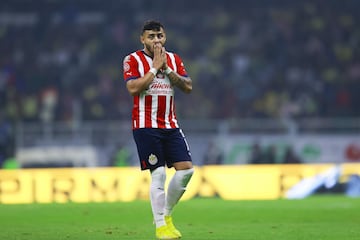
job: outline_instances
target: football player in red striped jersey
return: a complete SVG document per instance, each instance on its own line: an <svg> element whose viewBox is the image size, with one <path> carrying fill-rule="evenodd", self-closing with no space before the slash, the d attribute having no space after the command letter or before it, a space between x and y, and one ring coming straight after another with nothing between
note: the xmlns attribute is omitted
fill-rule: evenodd
<svg viewBox="0 0 360 240"><path fill-rule="evenodd" d="M144 23L140 37L140 41L143 45L143 49L135 51L124 58L123 67L123 75L128 91L133 97L132 126L134 139L137 147L141 170L150 170L151 177L150 192L151 205L156 229L156 238L161 239L176 239L182 236L179 230L175 228L172 219L173 209L183 195L194 172L190 150L184 134L180 128L176 117L174 95L175 87L186 93L192 92L192 80L188 75L182 60L176 53L165 51L166 34L163 24L157 21L152 20ZM173 167L176 171L169 184L168 189L165 189L166 167Z"/></svg>

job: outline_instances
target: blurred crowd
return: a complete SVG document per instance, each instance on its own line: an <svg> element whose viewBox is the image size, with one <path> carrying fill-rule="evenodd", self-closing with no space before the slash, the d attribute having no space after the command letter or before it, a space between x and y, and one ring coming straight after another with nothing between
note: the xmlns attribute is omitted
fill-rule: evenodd
<svg viewBox="0 0 360 240"><path fill-rule="evenodd" d="M194 83L192 95L177 94L177 113L183 118L206 118L221 119L259 117L268 118L289 117L293 118L312 117L360 117L360 109L360 27L359 2L355 0L341 1L332 0L276 1L177 1L169 3L154 1L150 4L144 0L122 1L72 1L42 0L24 4L19 1L1 1L0 22L0 115L12 121L40 121L44 122L61 121L104 120L129 119L132 104L132 100L126 90L122 75L122 60L125 55L142 47L139 41L140 28L145 20L152 18L163 21L167 32L167 50L176 52L180 54Z"/></svg>

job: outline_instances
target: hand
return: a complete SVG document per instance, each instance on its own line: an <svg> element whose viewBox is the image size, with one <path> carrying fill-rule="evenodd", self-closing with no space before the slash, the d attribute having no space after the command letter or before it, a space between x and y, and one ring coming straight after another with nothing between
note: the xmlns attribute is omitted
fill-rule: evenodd
<svg viewBox="0 0 360 240"><path fill-rule="evenodd" d="M153 63L153 67L159 70L159 69L163 68L166 63L166 67L167 66L166 61L166 55L165 48L160 44L158 43L154 45L154 54Z"/></svg>
<svg viewBox="0 0 360 240"><path fill-rule="evenodd" d="M167 69L168 65L167 64L167 57L165 47L162 47L161 56L163 60L163 64L162 69Z"/></svg>

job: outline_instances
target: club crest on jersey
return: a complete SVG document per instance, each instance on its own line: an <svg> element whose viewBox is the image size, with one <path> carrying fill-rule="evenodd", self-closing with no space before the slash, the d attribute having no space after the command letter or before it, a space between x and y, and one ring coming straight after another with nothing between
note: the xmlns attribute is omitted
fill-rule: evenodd
<svg viewBox="0 0 360 240"><path fill-rule="evenodd" d="M130 56L126 56L123 62L123 68L124 72L126 72L130 70L130 64L129 66Z"/></svg>
<svg viewBox="0 0 360 240"><path fill-rule="evenodd" d="M148 159L148 160L151 165L155 165L158 161L158 157L157 159L156 155L152 154L151 153Z"/></svg>

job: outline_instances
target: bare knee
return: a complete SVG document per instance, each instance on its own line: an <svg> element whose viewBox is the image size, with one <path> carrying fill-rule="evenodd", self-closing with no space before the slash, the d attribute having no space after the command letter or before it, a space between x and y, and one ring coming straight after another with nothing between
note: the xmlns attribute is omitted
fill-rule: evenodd
<svg viewBox="0 0 360 240"><path fill-rule="evenodd" d="M190 161L184 161L180 162L177 162L173 164L173 166L175 169L176 170L184 170L193 168L192 162Z"/></svg>

